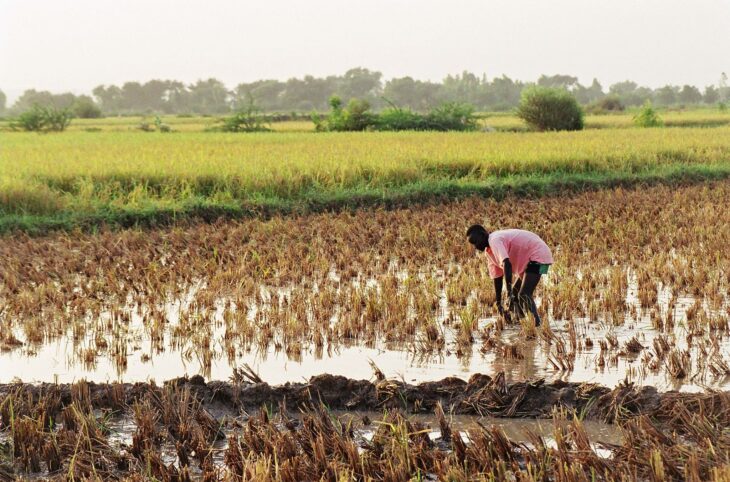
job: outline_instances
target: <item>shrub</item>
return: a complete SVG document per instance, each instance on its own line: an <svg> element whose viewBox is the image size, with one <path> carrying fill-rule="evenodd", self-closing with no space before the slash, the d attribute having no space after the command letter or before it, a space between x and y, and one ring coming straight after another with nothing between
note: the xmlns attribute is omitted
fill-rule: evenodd
<svg viewBox="0 0 730 482"><path fill-rule="evenodd" d="M657 112L653 107L650 101L647 100L644 104L640 110L633 118L634 124L639 127L658 127L663 125L663 121L659 116Z"/></svg>
<svg viewBox="0 0 730 482"><path fill-rule="evenodd" d="M172 130L171 126L163 122L161 118L157 115L155 118L155 125L159 132L166 133L172 132Z"/></svg>
<svg viewBox="0 0 730 482"><path fill-rule="evenodd" d="M468 131L477 129L477 120L474 114L474 109L471 105L462 103L445 103L429 112L427 116L427 121L429 125L429 130L442 131Z"/></svg>
<svg viewBox="0 0 730 482"><path fill-rule="evenodd" d="M427 126L423 115L414 112L409 109L394 108L384 109L379 115L377 124L375 128L380 131L427 130Z"/></svg>
<svg viewBox="0 0 730 482"><path fill-rule="evenodd" d="M362 131L370 129L381 131L400 131L405 130L428 131L456 131L475 130L477 126L477 120L472 106L466 104L454 103L444 104L424 115L408 109L402 109L395 106L384 110L379 114L370 113L370 104L363 100L351 99L346 108L342 108L342 100L335 95L330 100L331 111L324 120L315 112L311 116L318 131Z"/></svg>
<svg viewBox="0 0 730 482"><path fill-rule="evenodd" d="M377 130L386 131L414 130L419 131L468 131L477 129L477 121L473 107L467 104L453 103L446 103L432 110L426 115L420 114L407 109L402 109L395 107L387 109L380 113L375 126Z"/></svg>
<svg viewBox="0 0 730 482"><path fill-rule="evenodd" d="M146 132L154 132L154 128L152 124L147 120L144 116L138 125L138 129L143 131Z"/></svg>
<svg viewBox="0 0 730 482"><path fill-rule="evenodd" d="M242 108L236 111L232 116L226 117L220 120L222 124L220 127L212 129L217 131L242 133L259 132L264 132L272 130L268 126L269 123L256 106L252 98L249 98L249 102Z"/></svg>
<svg viewBox="0 0 730 482"><path fill-rule="evenodd" d="M59 132L65 130L70 123L73 116L69 109L59 109L49 106L41 106L36 104L30 109L24 112L11 122L10 127L14 130L20 130L36 132Z"/></svg>
<svg viewBox="0 0 730 482"><path fill-rule="evenodd" d="M532 86L523 90L519 106L516 114L532 128L541 131L576 130L583 130L584 123L582 110L574 96L565 90L538 86Z"/></svg>
<svg viewBox="0 0 730 482"><path fill-rule="evenodd" d="M329 100L331 111L324 120L319 115L315 113L311 117L318 131L363 131L374 126L377 116L370 112L370 105L367 101L358 99L351 99L346 108L342 108L342 101L340 97L336 96L332 96Z"/></svg>

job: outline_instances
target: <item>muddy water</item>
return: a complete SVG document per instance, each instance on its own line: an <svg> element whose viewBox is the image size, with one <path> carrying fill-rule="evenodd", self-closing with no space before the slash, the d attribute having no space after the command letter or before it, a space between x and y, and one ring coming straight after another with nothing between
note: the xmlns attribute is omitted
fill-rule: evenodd
<svg viewBox="0 0 730 482"><path fill-rule="evenodd" d="M554 436L556 427L562 427L564 434L568 423L565 419L560 421L528 419L508 419L459 415L446 416L452 431L459 433L465 442L469 442L468 431L494 426L500 428L512 442L525 444L530 447L532 438L527 434L533 434L542 438L548 447L556 447ZM349 425L354 428L355 437L364 442L372 440L373 436L385 419L383 412L359 411L334 411L330 414L345 425ZM605 445L620 445L623 440L621 429L614 425L593 421L583 421L583 426L594 450L601 457L611 457L611 451L606 449ZM134 422L127 418L113 418L106 423L110 430L108 439L112 447L118 449L131 446L135 427ZM218 440L214 447L217 454L215 458L220 466L223 461L223 452L227 447L227 436L236 431L235 425L240 424L243 420L230 418L221 420L226 439ZM433 441L441 437L438 421L433 414L408 415L410 422L418 422L424 426ZM178 463L174 444L162 444L163 460L167 463ZM301 418L300 414L295 414L295 418Z"/></svg>
<svg viewBox="0 0 730 482"><path fill-rule="evenodd" d="M641 355L650 348L657 333L645 312L618 327L582 319L572 320L581 343L587 338L593 340L593 347L580 346L575 352L574 367L566 370L555 364L555 344L548 344L538 338L527 341L517 326L508 326L499 334L499 343L517 345L518 357L505 356L500 349L482 349L478 334L471 350L458 350L452 333L446 328L446 348L439 352L425 352L416 344L396 346L378 343L371 346L339 344L319 351L305 345L297 352L287 352L273 344L263 350L252 347L239 348L233 353L224 349L225 330L221 320L216 320L210 328L210 350L204 352L190 340L178 346L172 343L171 335L182 310L186 308L184 300L164 307L171 324L166 328L166 340L153 342L145 328L140 310L130 309L131 319L125 327L124 345L115 349L123 357L111 356L114 349L88 360L83 355L85 347L92 347L91 334L80 339L71 332L43 344L30 344L0 353L0 384L19 379L25 382L71 382L82 379L97 381L161 381L180 376L202 374L206 379L225 380L232 376L234 368L249 364L267 383L274 384L304 380L318 374L327 373L362 379L372 378L371 360L389 377L401 378L409 382L436 380L449 376L467 378L475 373L492 373L504 371L508 381L541 378L580 382L592 382L612 387L625 380L656 386L662 390L692 391L730 386L730 381L725 375L711 374L694 363L701 356L695 348L689 349L695 368L681 378L672 377L664 365L654 373L644 370ZM695 302L693 298L680 298L674 308L676 347L687 348L686 310ZM546 318L554 334L568 345L570 321ZM597 363L600 351L599 342L610 336L618 342L602 366ZM637 354L618 354L625 343L635 336L645 349ZM627 292L628 307L638 307L634 282ZM659 290L660 309L666 310L669 302L669 292ZM720 356L730 354L730 341L725 337L720 342ZM478 323L482 329L496 322L495 318L481 318ZM102 324L109 321L103 316L89 322ZM23 342L23 333L18 331L15 336Z"/></svg>

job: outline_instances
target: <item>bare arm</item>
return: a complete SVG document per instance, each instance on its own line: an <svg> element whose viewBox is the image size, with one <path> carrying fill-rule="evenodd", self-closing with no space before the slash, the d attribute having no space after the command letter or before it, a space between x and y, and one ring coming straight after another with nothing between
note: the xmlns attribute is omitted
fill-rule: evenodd
<svg viewBox="0 0 730 482"><path fill-rule="evenodd" d="M504 258L503 263L504 277L507 289L511 291L513 284L513 276L511 262L508 258Z"/></svg>
<svg viewBox="0 0 730 482"><path fill-rule="evenodd" d="M503 277L493 278L494 283L496 299L497 306L500 307L502 306L502 301Z"/></svg>

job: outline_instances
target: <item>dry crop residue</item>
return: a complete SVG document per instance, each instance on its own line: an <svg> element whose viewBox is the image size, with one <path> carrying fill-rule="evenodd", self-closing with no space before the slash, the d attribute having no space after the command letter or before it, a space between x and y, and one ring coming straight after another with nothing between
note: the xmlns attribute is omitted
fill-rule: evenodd
<svg viewBox="0 0 730 482"><path fill-rule="evenodd" d="M536 470L549 479L572 480L609 479L613 480L652 479L727 480L730 458L724 428L728 423L728 393L695 394L659 393L652 389L624 386L616 388L562 383L505 383L503 376L479 375L469 380L449 379L415 386L385 379L374 383L329 376L316 377L305 383L273 387L261 382L204 382L201 377L172 380L161 387L143 384L0 385L0 429L7 432L7 442L0 441L0 481L25 474L58 479L126 479L190 480L201 476L205 480L342 480L408 480L412 477L466 479L532 479ZM477 424L465 432L452 431L447 414L478 412L513 416L552 417L555 426L551 437L527 433L528 443L511 441L500 427ZM608 420L621 428L621 443L593 442L582 423L584 418ZM333 414L331 408L357 408L383 409L379 419L357 421ZM433 430L406 415L404 411L434 412L439 425L438 438L428 436ZM120 419L127 420L128 434L113 433ZM293 409L303 411L301 418L292 417ZM363 436L364 425L372 436Z"/></svg>
<svg viewBox="0 0 730 482"><path fill-rule="evenodd" d="M91 235L75 233L33 238L20 234L5 238L0 245L0 324L0 365L5 376L52 381L52 369L39 374L13 371L23 357L37 355L51 341L62 338L68 346L71 379L81 377L104 360L123 378L131 363L141 367L146 376L164 380L173 376L154 364L155 358L171 350L208 377L214 362L236 368L245 354L276 349L295 362L306 356L327 359L343 347L360 346L407 350L415 355L454 356L466 360L482 356L505 369L537 349L543 356L537 360L562 378L581 368L598 380L613 370L613 379L656 377L696 384L722 386L730 370L723 352L728 339L728 299L730 267L726 241L730 238L730 182L678 188L619 189L543 199L468 200L410 209L358 211L144 230L105 231ZM541 309L549 323L539 330L524 326L516 337L504 336L511 330L495 317L494 297L485 262L466 247L464 227L479 220L491 228L522 227L539 233L554 250L556 263L539 292Z"/></svg>

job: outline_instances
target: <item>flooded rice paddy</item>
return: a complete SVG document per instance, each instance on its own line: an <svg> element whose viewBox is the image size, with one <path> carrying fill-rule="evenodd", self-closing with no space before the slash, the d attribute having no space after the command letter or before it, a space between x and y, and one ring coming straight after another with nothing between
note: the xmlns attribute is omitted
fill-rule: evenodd
<svg viewBox="0 0 730 482"><path fill-rule="evenodd" d="M409 209L357 211L175 227L156 230L103 231L95 234L72 233L33 238L18 234L0 244L0 325L0 382L146 381L200 375L209 380L227 380L245 366L273 385L326 373L369 379L375 367L387 377L414 382L503 371L508 380L544 379L596 383L612 387L625 380L668 390L693 391L727 386L730 369L729 303L730 267L726 240L730 238L729 183L720 182L702 186L603 191L563 197L498 201L477 199ZM552 248L557 261L536 292L545 324L537 329L528 323L507 324L496 315L494 292L484 260L467 247L463 228L476 220L494 228L518 226L538 232Z"/></svg>
<svg viewBox="0 0 730 482"><path fill-rule="evenodd" d="M368 380L373 374L372 362L388 377L413 382L432 381L455 375L467 380L472 374L504 372L508 381L537 379L598 383L612 388L624 380L654 386L662 390L696 391L705 388L722 388L730 379L730 371L712 371L700 363L701 351L687 343L690 333L686 311L696 309L696 300L690 296L673 300L671 309L669 290L658 290L658 312L672 312L676 328L669 334L656 329L649 314L642 312L635 280L626 291L627 320L620 326L586 319L558 320L548 316L551 337L568 347L573 339L582 341L571 347L570 366L563 366L556 356L555 348L537 333L532 339L526 339L521 325L514 324L495 329L502 322L495 316L478 318L474 343L460 344L458 329L448 326L450 308L445 291L440 294L438 319L443 328L443 345L435 350L419 341L396 343L378 342L368 344L342 342L322 347L301 343L296 351L284 349L279 339L264 347L251 345L231 348L227 342L226 303L221 301L214 312L207 315L209 328L205 351L196 347L193 340L176 340L176 333L183 329L179 320L196 315L192 295L164 306L165 328L153 339L151 335L144 306L130 307L121 334L116 336L116 350L98 350L98 331L78 338L72 330L44 343L30 343L19 328L13 333L17 344L0 351L0 384L14 381L71 383L82 379L99 382L161 381L176 377L200 375L209 380L229 380L237 367L248 366L269 384L306 380L313 376L326 373ZM694 359L684 376L675 377L665 365L651 370L642 364L642 357L656 349L654 344L665 338ZM104 326L114 323L105 312L89 324ZM730 336L718 343L719 355L730 354ZM495 333L485 340L478 340L479 333ZM630 349L626 346L633 340L639 344ZM255 309L248 313L249 320L255 318ZM289 289L282 297L291 296Z"/></svg>
<svg viewBox="0 0 730 482"><path fill-rule="evenodd" d="M524 480L729 480L730 368L730 261L726 244L730 236L730 183L718 182L701 186L604 191L541 199L469 200L408 209L372 210L188 225L161 229L63 233L37 238L17 234L0 245L0 481L27 478L153 480ZM539 329L529 322L509 324L499 317L485 261L466 246L463 229L474 221L496 228L518 226L538 232L552 247L556 262L537 290L544 323Z"/></svg>

